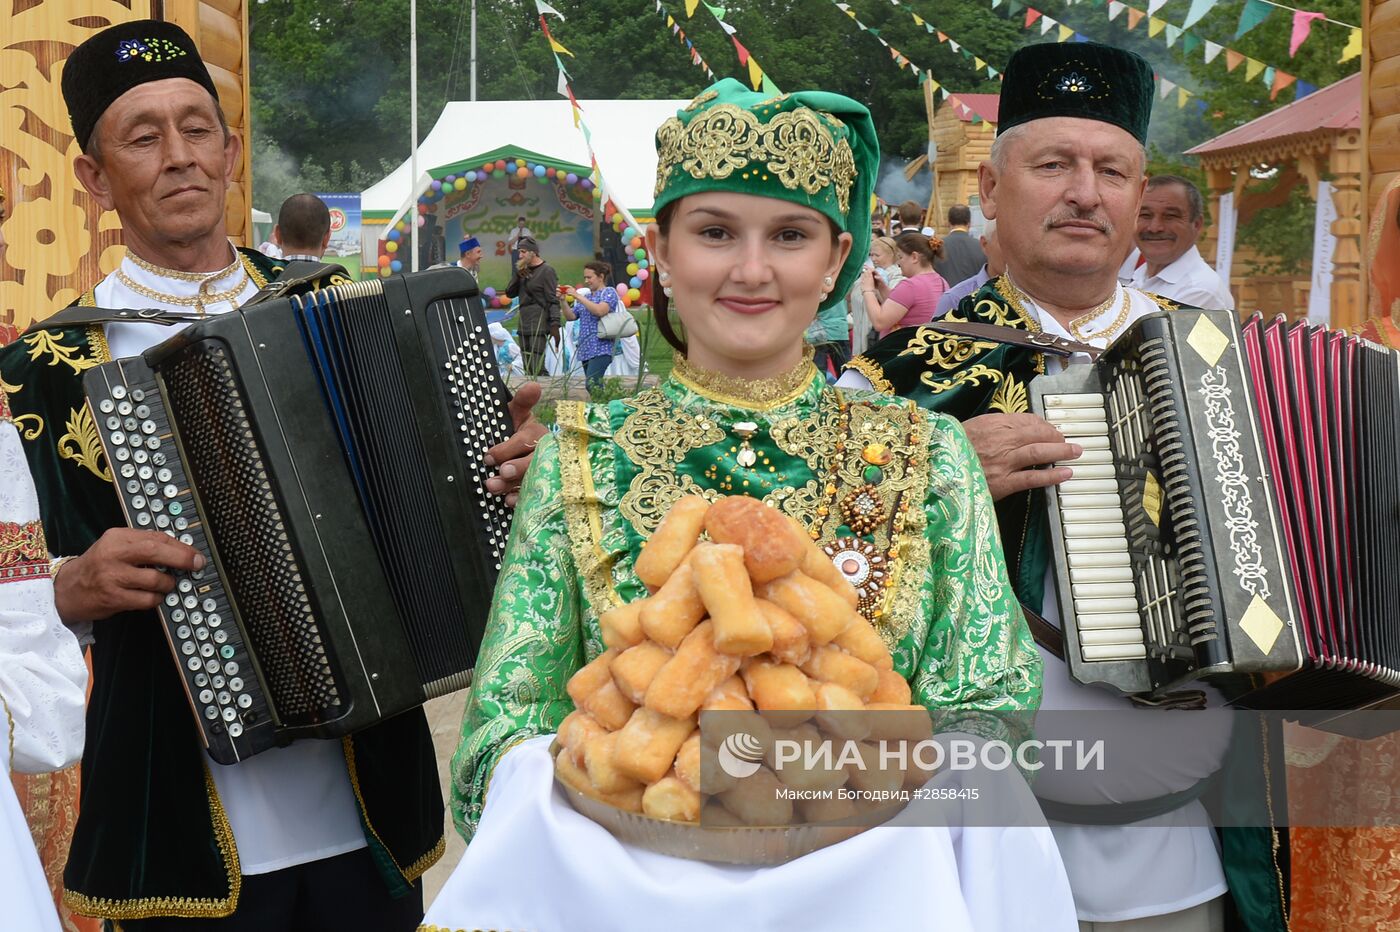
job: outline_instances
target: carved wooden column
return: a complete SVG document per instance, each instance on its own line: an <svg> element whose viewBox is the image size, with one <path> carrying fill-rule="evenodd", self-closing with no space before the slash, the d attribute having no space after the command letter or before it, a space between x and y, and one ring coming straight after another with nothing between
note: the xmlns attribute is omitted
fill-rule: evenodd
<svg viewBox="0 0 1400 932"><path fill-rule="evenodd" d="M1362 149L1360 131L1354 130L1338 135L1329 154L1329 170L1333 177L1334 197L1338 219L1333 223L1332 230L1336 238L1331 299L1331 325L1339 329L1350 329L1359 325L1365 317L1365 299L1362 242L1362 177L1365 154Z"/></svg>

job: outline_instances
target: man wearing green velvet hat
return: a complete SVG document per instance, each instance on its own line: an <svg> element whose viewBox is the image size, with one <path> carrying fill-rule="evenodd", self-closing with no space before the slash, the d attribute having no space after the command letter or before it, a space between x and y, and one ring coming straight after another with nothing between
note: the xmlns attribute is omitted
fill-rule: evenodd
<svg viewBox="0 0 1400 932"><path fill-rule="evenodd" d="M122 464L106 463L82 388L82 373L115 357L135 355L179 330L148 323L107 322L33 331L0 351L0 370L35 478L49 549L60 556L53 569L56 608L64 622L91 639L93 674L79 816L67 860L64 897L74 912L118 922L124 930L341 928L414 929L422 915L420 876L443 852L443 809L431 738L423 712L414 710L339 741L296 741L234 765L215 764L200 743L182 681L153 608L175 584L162 568L194 569L203 559L196 550L159 532L128 529L111 482ZM97 32L72 52L63 67L63 92L81 154L74 170L97 204L118 214L127 251L115 269L77 302L107 308L156 308L193 318L232 312L283 270L261 254L232 247L225 229L225 203L242 144L226 125L213 81L189 35L171 24L144 19ZM237 690L227 666L198 687ZM506 469L513 449L493 451Z"/></svg>
<svg viewBox="0 0 1400 932"><path fill-rule="evenodd" d="M1118 284L1116 272L1132 247L1137 209L1145 185L1146 141L1153 90L1152 66L1133 53L1092 43L1041 44L1018 50L1005 69L997 139L979 171L982 211L996 221L1008 271L962 301L944 320L992 324L1104 348L1142 316L1178 305ZM1159 759L1134 761L1136 772L1117 775L1124 785L1100 788L1104 804L1147 799L1161 804L1135 810L1134 822L1104 814L1109 805L1047 806L1075 893L1081 925L1093 929L1211 930L1230 918L1251 929L1284 928L1286 853L1265 828L1225 833L1225 862L1193 791L1221 766L1232 727L1228 717L1210 710L1199 715L1180 713L1181 740L1163 739ZM1013 584L1023 604L1057 624L1043 488L1069 479L1071 468L1051 465L1074 460L1081 452L1048 423L1029 413L1027 384L1036 376L1064 365L1059 359L1012 343L959 339L925 327L893 333L853 361L839 384L893 392L961 419L988 476ZM1123 698L1072 682L1056 656L1042 647L1046 668L1043 710L1108 710L1129 708ZM1062 775L1041 776L1036 793L1044 800L1083 799ZM1212 708L1224 704L1218 692L1206 689ZM1088 362L1081 352L1070 363Z"/></svg>

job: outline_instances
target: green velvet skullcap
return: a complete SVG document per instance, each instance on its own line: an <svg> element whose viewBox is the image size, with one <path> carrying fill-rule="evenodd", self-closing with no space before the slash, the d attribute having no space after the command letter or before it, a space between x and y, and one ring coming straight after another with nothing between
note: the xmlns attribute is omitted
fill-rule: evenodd
<svg viewBox="0 0 1400 932"><path fill-rule="evenodd" d="M804 91L774 96L752 91L736 79L726 78L711 86L675 116L664 122L656 134L658 161L654 213L687 195L717 190L782 199L817 210L854 239L852 250L822 308L842 300L859 275L869 249L871 207L879 163L879 145L868 108L842 95L818 91Z"/></svg>
<svg viewBox="0 0 1400 932"><path fill-rule="evenodd" d="M1023 47L1014 53L1004 71L998 114L998 133L1038 119L1061 116L1097 120L1123 128L1145 145L1153 100L1153 68L1144 58L1127 50L1089 42L1083 43L1046 43Z"/></svg>

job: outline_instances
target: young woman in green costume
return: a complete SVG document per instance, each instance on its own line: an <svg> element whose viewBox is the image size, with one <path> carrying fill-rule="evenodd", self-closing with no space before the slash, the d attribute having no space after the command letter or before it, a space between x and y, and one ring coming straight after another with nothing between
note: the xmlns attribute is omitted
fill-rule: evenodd
<svg viewBox="0 0 1400 932"><path fill-rule="evenodd" d="M801 337L821 306L844 299L867 256L878 147L868 110L846 97L817 91L763 96L728 78L704 93L658 130L657 222L647 230L647 247L666 297L656 301L663 333L676 347L674 370L658 387L606 405L559 404L559 432L542 440L527 474L452 768L452 809L458 829L473 845L428 923L463 922L447 905L504 896L495 878L483 893L468 875L475 851L529 830L510 823L503 804L483 813L489 786L504 797L497 764L546 755L549 737L573 707L565 688L571 675L603 650L598 620L602 612L648 593L633 571L634 560L673 502L685 495L751 495L798 519L859 591L859 607L887 643L917 702L940 712L942 729L1009 738L1001 713L1038 707L1042 667L1008 582L993 508L979 464L957 422L890 397L831 389L813 365ZM481 927L540 924L538 914L485 911L469 919ZM498 851L491 872L520 855Z"/></svg>

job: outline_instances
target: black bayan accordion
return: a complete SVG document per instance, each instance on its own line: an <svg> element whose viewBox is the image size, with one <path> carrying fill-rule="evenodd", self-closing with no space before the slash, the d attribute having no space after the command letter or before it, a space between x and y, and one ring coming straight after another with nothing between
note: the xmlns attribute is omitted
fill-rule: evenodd
<svg viewBox="0 0 1400 932"><path fill-rule="evenodd" d="M207 563L202 571L181 575L158 610L204 741L216 762L231 763L299 737L337 738L468 685L509 528L510 510L484 489L484 451L509 436L512 425L481 302L470 276L456 268L342 285L262 303L195 323L143 355L98 366L85 374L85 388L129 526L164 532L200 550Z"/></svg>
<svg viewBox="0 0 1400 932"><path fill-rule="evenodd" d="M1032 382L1032 408L1085 450L1068 481L1047 491L1052 547L1067 661L1072 678L1131 694L1164 694L1197 677L1208 677L1246 708L1349 711L1384 703L1400 690L1400 576L1388 565L1400 543L1400 361L1395 353L1357 337L1301 323L1253 318L1240 325L1232 312L1184 310L1144 317L1089 366L1075 366Z"/></svg>

